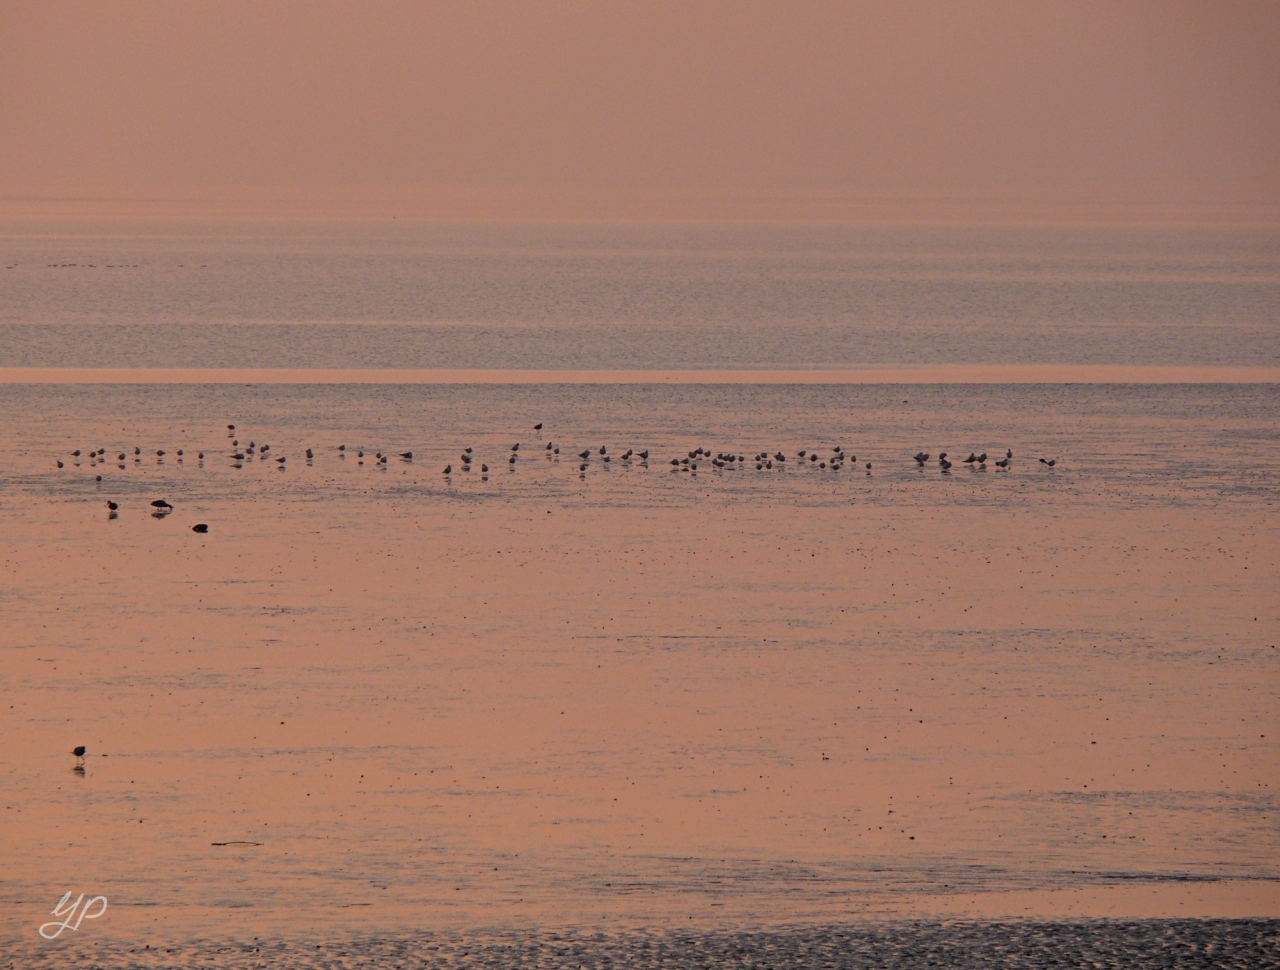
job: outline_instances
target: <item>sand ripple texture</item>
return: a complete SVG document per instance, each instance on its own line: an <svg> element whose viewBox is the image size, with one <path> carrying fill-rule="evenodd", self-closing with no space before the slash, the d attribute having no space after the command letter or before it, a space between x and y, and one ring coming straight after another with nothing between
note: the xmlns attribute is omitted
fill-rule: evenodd
<svg viewBox="0 0 1280 970"><path fill-rule="evenodd" d="M491 968L651 968L755 967L838 968L1025 968L1070 967L1109 968L1236 968L1256 970L1280 966L1280 920L1148 920L1142 921L899 923L846 927L811 927L765 932L658 933L627 935L508 935L437 938L429 934L300 943L266 939L244 942L195 941L151 949L113 944L28 945L0 965L11 968L77 967L144 968L195 967L242 968Z"/></svg>

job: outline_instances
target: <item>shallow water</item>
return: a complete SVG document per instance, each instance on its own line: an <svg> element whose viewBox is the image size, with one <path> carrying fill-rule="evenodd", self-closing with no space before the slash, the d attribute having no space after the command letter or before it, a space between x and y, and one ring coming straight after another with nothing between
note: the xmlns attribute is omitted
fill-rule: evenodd
<svg viewBox="0 0 1280 970"><path fill-rule="evenodd" d="M135 385L0 385L9 448L0 469L0 738L0 943L20 966L53 965L73 950L108 965L255 964L244 945L256 937L288 950L270 965L420 964L506 960L514 946L531 965L565 965L550 933L576 933L582 963L677 961L695 945L769 965L780 947L796 965L918 965L1043 965L1045 953L1115 965L1264 965L1275 957L1275 922L1204 922L1205 917L1280 917L1276 725L1280 387L1276 385ZM108 897L109 912L50 945L35 933L65 891ZM771 469L670 466L695 450L786 453ZM986 468L912 461L919 451L990 452ZM230 458L250 442L271 445L266 457ZM53 292L77 317L98 305ZM460 470L463 447L491 472ZM175 511L156 519L149 502L162 497ZM83 773L68 751L88 745Z"/></svg>

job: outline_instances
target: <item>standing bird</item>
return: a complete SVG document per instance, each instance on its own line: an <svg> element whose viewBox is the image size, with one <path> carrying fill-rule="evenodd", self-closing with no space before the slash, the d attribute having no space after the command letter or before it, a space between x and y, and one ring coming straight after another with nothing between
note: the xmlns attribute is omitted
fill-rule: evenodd
<svg viewBox="0 0 1280 970"><path fill-rule="evenodd" d="M533 430L538 431L542 430L543 426L543 422L539 422L533 426Z"/></svg>
<svg viewBox="0 0 1280 970"><path fill-rule="evenodd" d="M86 746L82 745L78 745L72 749L72 754L80 761L82 762L87 752Z"/></svg>
<svg viewBox="0 0 1280 970"><path fill-rule="evenodd" d="M1012 459L1013 455L1012 449L1008 449L1006 455L1006 459Z"/></svg>
<svg viewBox="0 0 1280 970"><path fill-rule="evenodd" d="M514 452L518 452L520 446L518 442L511 447L511 451Z"/></svg>
<svg viewBox="0 0 1280 970"><path fill-rule="evenodd" d="M117 502L112 501L108 500L106 504L109 510L113 512L117 511L119 507Z"/></svg>
<svg viewBox="0 0 1280 970"><path fill-rule="evenodd" d="M204 523L198 523L192 527L192 531L199 534L207 534L209 530L209 526Z"/></svg>
<svg viewBox="0 0 1280 970"><path fill-rule="evenodd" d="M150 502L151 506L163 512L166 511L172 511L173 506L165 500L160 499Z"/></svg>
<svg viewBox="0 0 1280 970"><path fill-rule="evenodd" d="M452 468L451 464L445 467L443 471L443 475L450 475L452 472Z"/></svg>

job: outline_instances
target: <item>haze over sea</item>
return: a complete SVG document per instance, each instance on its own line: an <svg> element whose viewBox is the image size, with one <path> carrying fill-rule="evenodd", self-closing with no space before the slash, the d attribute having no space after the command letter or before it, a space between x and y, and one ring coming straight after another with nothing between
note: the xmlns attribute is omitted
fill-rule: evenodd
<svg viewBox="0 0 1280 970"><path fill-rule="evenodd" d="M110 966L589 965L1042 966L1051 958L1123 966L1280 964L1277 720L1280 437L1280 232L1234 228L908 227L68 221L0 226L0 393L8 439L0 472L0 802L0 950L14 966ZM48 943L36 931L65 891L107 897L108 915Z"/></svg>

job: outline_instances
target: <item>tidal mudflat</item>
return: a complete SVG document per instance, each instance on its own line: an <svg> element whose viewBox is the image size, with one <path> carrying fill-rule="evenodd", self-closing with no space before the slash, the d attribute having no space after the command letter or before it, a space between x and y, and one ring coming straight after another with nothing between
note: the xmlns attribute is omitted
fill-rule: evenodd
<svg viewBox="0 0 1280 970"><path fill-rule="evenodd" d="M343 966L363 953L385 965L452 965L464 951L485 966L519 949L532 965L561 965L556 935L580 941L588 966L717 946L817 966L847 936L847 965L914 965L922 954L1013 939L1004 964L970 955L968 965L1036 966L1037 934L1066 933L1087 949L1168 936L1170 946L1217 945L1242 967L1273 959L1280 904L1276 815L1277 545L1275 514L1280 393L1266 385L576 386L3 386L9 453L0 472L3 560L3 944L16 966L56 965L76 952L110 966L190 965L199 940L211 964ZM36 931L66 890L108 897L109 913L49 944ZM714 453L786 453L773 469L669 466L698 447ZM1015 453L1009 468L936 465L937 451ZM879 927L916 926L890 955ZM846 452L839 472L795 456ZM267 961L263 940L307 955ZM458 470L464 447L491 472ZM356 946L344 963L315 947Z"/></svg>

